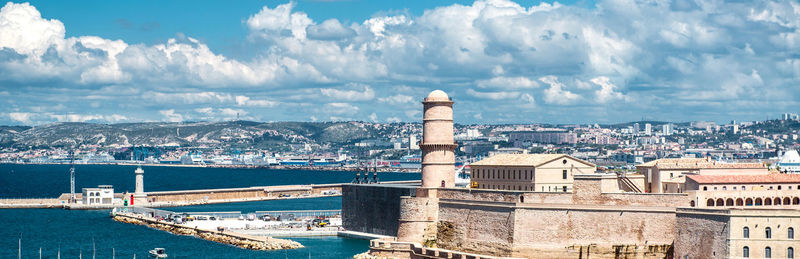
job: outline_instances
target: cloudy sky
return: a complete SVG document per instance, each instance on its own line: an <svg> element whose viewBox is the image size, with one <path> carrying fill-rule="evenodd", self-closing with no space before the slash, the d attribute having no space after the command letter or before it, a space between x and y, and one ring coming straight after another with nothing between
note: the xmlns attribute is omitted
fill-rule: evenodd
<svg viewBox="0 0 800 259"><path fill-rule="evenodd" d="M772 119L785 112L800 113L800 5L795 1L632 1L626 0L554 2L490 0L486 1L260 1L137 1L129 4L112 1L61 1L7 2L0 10L0 125L37 125L60 121L104 122L229 120L237 118L258 121L309 121L356 120L384 122L421 120L421 99L434 88L446 91L455 101L457 123L500 123L523 122L566 123L622 122L642 119L676 121L711 120L719 122Z"/></svg>

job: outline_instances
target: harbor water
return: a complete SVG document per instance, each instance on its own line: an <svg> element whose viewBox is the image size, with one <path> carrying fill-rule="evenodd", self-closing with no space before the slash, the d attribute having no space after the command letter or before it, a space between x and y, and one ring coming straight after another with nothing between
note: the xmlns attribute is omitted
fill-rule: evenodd
<svg viewBox="0 0 800 259"><path fill-rule="evenodd" d="M147 251L157 247L164 247L171 258L350 258L354 255L368 250L368 240L334 237L288 238L299 242L307 247L301 249L273 251L252 251L208 241L189 236L180 236L143 226L120 223L110 219L108 210L73 211L58 209L0 209L0 219L4 219L6 225L0 229L0 258L16 258L18 251L18 243L21 239L23 258L38 258L41 247L42 258L55 258L60 250L61 258L93 258L112 258L112 253L117 258L147 258ZM290 170L172 167L156 167L145 167L145 191L152 191L304 184L316 184L349 182L356 176L354 172ZM68 165L25 165L1 164L0 172L0 198L52 198L69 191ZM320 198L289 199L165 208L176 212L195 211L240 211L244 213L256 211L287 210L328 210L341 209L341 197L324 197ZM77 192L84 187L92 187L102 184L113 184L117 192L134 190L133 166L111 165L76 165ZM378 176L384 181L395 180L416 180L421 177L418 173L382 173Z"/></svg>

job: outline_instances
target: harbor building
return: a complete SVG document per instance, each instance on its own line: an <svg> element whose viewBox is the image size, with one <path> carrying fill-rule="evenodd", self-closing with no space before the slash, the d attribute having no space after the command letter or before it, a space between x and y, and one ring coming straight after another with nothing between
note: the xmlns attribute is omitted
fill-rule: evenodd
<svg viewBox="0 0 800 259"><path fill-rule="evenodd" d="M783 155L780 160L777 164L777 168L782 172L794 174L800 174L800 156L796 150L787 150Z"/></svg>
<svg viewBox="0 0 800 259"><path fill-rule="evenodd" d="M800 174L767 174L765 175L687 175L686 180L686 191L690 199L690 207L709 208L800 208Z"/></svg>
<svg viewBox="0 0 800 259"><path fill-rule="evenodd" d="M636 166L637 173L645 176L645 191L651 193L680 193L686 190L685 185L686 175L751 175L768 174L768 168L762 163L726 163L710 160L710 158L664 158L637 165Z"/></svg>
<svg viewBox="0 0 800 259"><path fill-rule="evenodd" d="M114 203L114 191L113 186L109 185L100 185L96 188L82 188L82 200L84 205L110 205Z"/></svg>
<svg viewBox="0 0 800 259"><path fill-rule="evenodd" d="M515 144L513 146L518 148L531 146L533 144L576 144L578 140L577 134L575 133L564 131L553 130L549 131L516 131L508 133L508 141Z"/></svg>
<svg viewBox="0 0 800 259"><path fill-rule="evenodd" d="M594 164L563 154L498 154L469 165L471 169L471 187L481 189L511 190L545 192L571 192L575 175L595 174L596 168Z"/></svg>
<svg viewBox="0 0 800 259"><path fill-rule="evenodd" d="M678 208L676 212L674 258L795 258L795 254L800 245L796 232L800 227L800 210L788 209L731 209L723 210Z"/></svg>

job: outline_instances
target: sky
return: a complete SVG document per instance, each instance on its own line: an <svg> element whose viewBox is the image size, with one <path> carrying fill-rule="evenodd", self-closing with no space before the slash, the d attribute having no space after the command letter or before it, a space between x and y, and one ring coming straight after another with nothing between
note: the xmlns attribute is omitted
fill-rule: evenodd
<svg viewBox="0 0 800 259"><path fill-rule="evenodd" d="M0 10L0 125L39 125L56 122L226 121L237 119L259 121L330 121L421 122L422 99L432 90L443 89L454 101L456 123L614 123L640 120L685 121L706 120L720 122L762 120L800 111L800 3L793 1L650 0L546 1L369 1L365 0L233 1L89 1L5 2Z"/></svg>

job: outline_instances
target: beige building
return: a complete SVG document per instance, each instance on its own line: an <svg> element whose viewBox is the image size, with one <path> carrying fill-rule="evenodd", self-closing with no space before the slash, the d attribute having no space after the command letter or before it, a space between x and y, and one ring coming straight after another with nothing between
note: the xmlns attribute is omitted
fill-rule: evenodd
<svg viewBox="0 0 800 259"><path fill-rule="evenodd" d="M800 175L794 174L768 174L764 175L686 175L686 192L689 196L691 207L706 208L735 207L760 208L800 208Z"/></svg>
<svg viewBox="0 0 800 259"><path fill-rule="evenodd" d="M762 163L724 163L710 160L709 158L669 158L667 159L660 159L641 164L636 166L638 174L644 175L645 179L645 191L651 193L680 193L687 189L684 187L686 174L703 175L748 175L767 174L769 169Z"/></svg>
<svg viewBox="0 0 800 259"><path fill-rule="evenodd" d="M469 165L471 169L471 187L481 189L492 189L526 191L547 192L571 192L575 175L595 174L596 166L588 162L563 154L499 154Z"/></svg>
<svg viewBox="0 0 800 259"><path fill-rule="evenodd" d="M745 210L737 209L720 210L700 209L682 209L678 208L676 213L675 228L674 258L795 258L795 251L800 248L800 242L797 238L796 232L800 227L800 210L780 209L749 209Z"/></svg>

